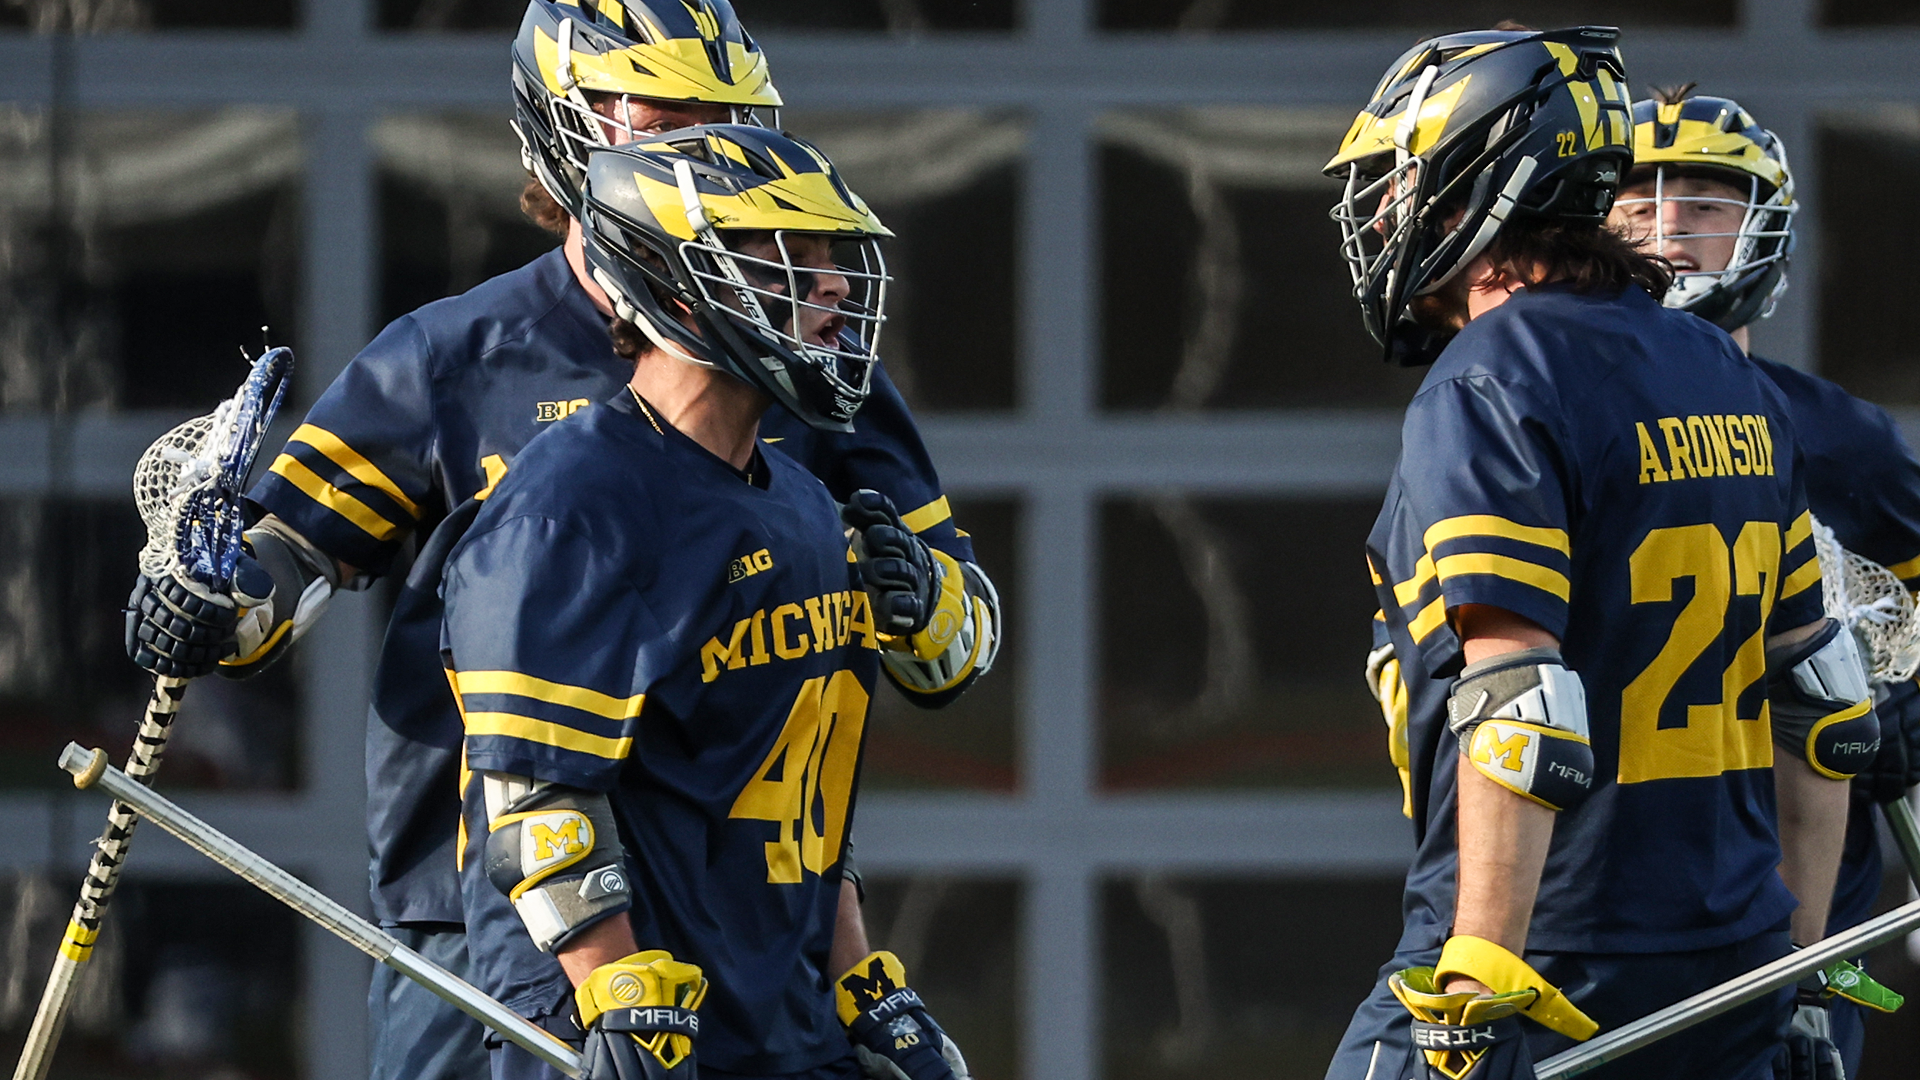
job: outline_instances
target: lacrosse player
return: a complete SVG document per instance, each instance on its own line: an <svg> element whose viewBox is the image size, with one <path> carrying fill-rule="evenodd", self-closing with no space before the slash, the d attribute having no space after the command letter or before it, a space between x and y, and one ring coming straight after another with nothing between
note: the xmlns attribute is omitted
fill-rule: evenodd
<svg viewBox="0 0 1920 1080"><path fill-rule="evenodd" d="M265 516L248 534L256 557L275 582L267 601L244 609L199 601L163 583L140 582L129 605L128 650L138 664L159 674L248 676L276 660L314 623L336 590L362 588L388 571L411 539L442 555L467 519L457 508L492 492L529 438L577 411L599 406L627 382L633 363L615 354L607 323L615 308L586 263L575 214L589 150L703 122L748 119L781 105L761 53L724 0L649 0L582 6L572 0L532 0L513 48L515 123L534 182L521 200L532 216L568 234L563 247L455 298L438 301L392 323L349 365L313 409L251 496ZM367 744L373 913L409 945L458 974L466 969L455 853L458 849L461 721L439 667L438 580L426 579L401 589L377 670ZM950 513L931 461L898 392L877 365L871 369L859 426L816 431L780 408L768 413L759 433L823 480L837 499L874 488L901 510L874 510L933 550L930 565L904 568L939 583L950 621L942 649L888 650L882 661L891 681L915 703L935 708L954 698L990 666L998 643L997 598ZM485 1072L480 1025L381 966L370 992L376 1078L471 1077ZM858 910L858 876L846 867L840 958L850 965L868 953Z"/></svg>
<svg viewBox="0 0 1920 1080"><path fill-rule="evenodd" d="M445 561L443 654L465 718L469 836L464 879L473 970L483 990L524 1000L531 985L578 1005L590 1078L731 1076L857 1078L857 1043L890 1075L951 1077L944 1042L890 953L873 953L845 972L829 958L868 705L886 648L918 647L956 617L957 592L937 589L932 549L898 525L882 495L858 491L843 509L801 465L755 438L761 416L774 401L819 431L843 428L864 400L886 283L876 241L888 233L814 148L761 128L719 124L593 153L582 198L586 259L614 302L616 350L635 364L631 382L606 404L532 440ZM496 1079L555 1075L525 1051L505 1045L493 1056Z"/></svg>
<svg viewBox="0 0 1920 1080"><path fill-rule="evenodd" d="M1395 361L1433 366L1407 412L1401 459L1367 549L1386 629L1409 693L1408 759L1419 845L1408 877L1404 937L1374 992L1358 1010L1327 1075L1501 1079L1531 1074L1532 1061L1787 953L1794 899L1779 877L1771 729L1796 728L1801 749L1843 773L1870 762L1878 730L1852 637L1825 618L1793 427L1780 394L1714 326L1660 307L1671 274L1606 227L1606 215L1632 161L1630 103L1613 30L1583 26L1563 31L1477 31L1426 40L1390 68L1327 168L1347 184L1335 213L1367 325ZM1698 1025L1627 1066L1635 1077L1767 1077L1790 1014L1785 992Z"/></svg>
<svg viewBox="0 0 1920 1080"><path fill-rule="evenodd" d="M1793 183L1783 145L1735 101L1692 94L1691 84L1635 104L1635 166L1613 209L1611 222L1647 250L1664 256L1678 272L1664 305L1694 313L1726 330L1743 350L1749 347L1749 324L1768 315L1782 290L1792 242ZM1909 589L1920 582L1920 467L1886 412L1845 392L1831 382L1756 356L1753 361L1782 391L1801 443L1807 498L1817 520L1833 530L1840 545L1895 570ZM1827 849L1808 888L1817 895L1822 882L1838 877L1829 917L1824 896L1795 918L1796 945L1856 925L1871 915L1883 877L1873 806L1900 797L1920 779L1912 740L1920 736L1920 689L1909 679L1877 689L1882 738L1878 757L1855 779L1844 852ZM1850 965L1839 965L1800 993L1787 1070L1793 1080L1815 1080L1836 1044L1847 1076L1858 1076L1864 1038L1863 1006L1885 1010L1897 1000ZM1831 1012L1831 1043L1821 1036Z"/></svg>

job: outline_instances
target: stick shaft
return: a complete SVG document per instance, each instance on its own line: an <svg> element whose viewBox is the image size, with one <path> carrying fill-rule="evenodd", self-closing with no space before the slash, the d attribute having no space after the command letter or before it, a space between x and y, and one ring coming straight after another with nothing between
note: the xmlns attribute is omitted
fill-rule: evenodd
<svg viewBox="0 0 1920 1080"><path fill-rule="evenodd" d="M94 783L183 842L378 961L387 964L570 1077L581 1075L581 1059L572 1049L483 992L418 954L378 927L161 796L144 787L119 770L105 768ZM71 743L61 757L61 766L79 777L88 771L94 755Z"/></svg>
<svg viewBox="0 0 1920 1080"><path fill-rule="evenodd" d="M14 1080L44 1080L70 1011L81 968L89 959L126 856L137 819L132 807L117 801L110 808L107 825L98 841L47 983L14 1074ZM185 680L156 675L124 774L144 785L157 772L186 686Z"/></svg>
<svg viewBox="0 0 1920 1080"><path fill-rule="evenodd" d="M1904 797L1882 804L1882 810L1890 831L1901 853L1911 879L1920 884L1920 825L1916 824L1912 807Z"/></svg>
<svg viewBox="0 0 1920 1080"><path fill-rule="evenodd" d="M1920 927L1920 901L1915 901L1704 991L1536 1064L1536 1080L1560 1080L1576 1076L1792 983L1835 962L1865 952Z"/></svg>

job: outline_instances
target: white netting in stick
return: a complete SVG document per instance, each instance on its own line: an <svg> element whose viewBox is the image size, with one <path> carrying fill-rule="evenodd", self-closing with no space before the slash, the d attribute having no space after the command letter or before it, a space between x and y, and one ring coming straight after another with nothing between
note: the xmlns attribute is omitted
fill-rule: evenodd
<svg viewBox="0 0 1920 1080"><path fill-rule="evenodd" d="M1920 612L1916 612L1915 598L1895 575L1883 566L1841 547L1830 528L1814 519L1813 536L1821 565L1824 603L1828 616L1842 622L1856 635L1874 682L1895 682L1911 678L1920 667Z"/></svg>
<svg viewBox="0 0 1920 1080"><path fill-rule="evenodd" d="M190 494L215 487L222 477L222 455L237 434L236 403L229 399L213 413L184 422L151 444L136 464L133 481L134 500L148 537L138 556L141 572L154 579L171 574L189 585L191 581L179 572L182 563L180 545L186 522L180 520L192 501Z"/></svg>

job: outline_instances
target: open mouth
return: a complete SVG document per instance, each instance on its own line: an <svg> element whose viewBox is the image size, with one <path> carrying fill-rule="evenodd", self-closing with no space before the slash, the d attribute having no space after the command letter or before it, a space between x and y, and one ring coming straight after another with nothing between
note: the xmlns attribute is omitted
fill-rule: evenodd
<svg viewBox="0 0 1920 1080"><path fill-rule="evenodd" d="M830 348L836 347L841 330L846 326L846 320L844 316L836 314L828 318L816 329L805 337L809 344Z"/></svg>
<svg viewBox="0 0 1920 1080"><path fill-rule="evenodd" d="M1666 257L1676 272L1698 272L1700 268L1698 261L1688 254L1676 253Z"/></svg>

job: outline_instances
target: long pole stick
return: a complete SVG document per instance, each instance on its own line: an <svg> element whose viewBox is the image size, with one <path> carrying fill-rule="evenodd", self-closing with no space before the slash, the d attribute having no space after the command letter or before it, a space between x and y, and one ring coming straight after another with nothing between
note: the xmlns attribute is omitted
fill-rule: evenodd
<svg viewBox="0 0 1920 1080"><path fill-rule="evenodd" d="M1912 880L1920 884L1920 824L1916 824L1913 810L1905 797L1881 804L1881 809Z"/></svg>
<svg viewBox="0 0 1920 1080"><path fill-rule="evenodd" d="M97 844L15 1071L13 1080L45 1080L71 1007L82 968L89 959L130 844L137 817L133 808L121 800L110 807L107 824ZM187 680L156 675L141 725L137 731L124 774L135 788L148 783L158 770Z"/></svg>
<svg viewBox="0 0 1920 1080"><path fill-rule="evenodd" d="M1835 962L1875 948L1920 927L1920 901L1915 901L1704 991L1536 1064L1536 1080L1561 1080L1581 1074L1792 983Z"/></svg>
<svg viewBox="0 0 1920 1080"><path fill-rule="evenodd" d="M103 752L68 743L58 762L82 789L97 786L187 844L368 955L392 967L571 1078L581 1076L581 1058L570 1047L489 996L402 944L394 937L111 766Z"/></svg>

